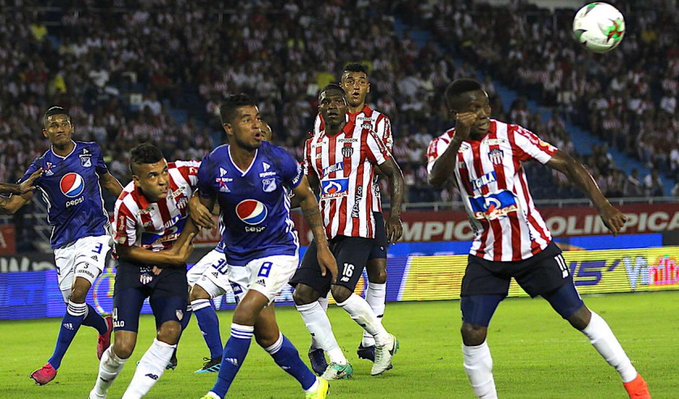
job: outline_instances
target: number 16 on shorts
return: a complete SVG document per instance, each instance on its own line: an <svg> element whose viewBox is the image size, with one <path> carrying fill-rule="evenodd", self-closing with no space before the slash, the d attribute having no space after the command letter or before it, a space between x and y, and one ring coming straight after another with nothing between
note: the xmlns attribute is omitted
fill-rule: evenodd
<svg viewBox="0 0 679 399"><path fill-rule="evenodd" d="M353 264L349 263L344 263L341 275L340 282L349 282L354 273L355 267Z"/></svg>

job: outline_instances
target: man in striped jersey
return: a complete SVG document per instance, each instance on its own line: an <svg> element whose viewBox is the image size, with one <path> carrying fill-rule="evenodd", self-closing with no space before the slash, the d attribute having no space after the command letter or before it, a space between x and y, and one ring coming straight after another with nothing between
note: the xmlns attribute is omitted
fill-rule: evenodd
<svg viewBox="0 0 679 399"><path fill-rule="evenodd" d="M182 234L189 212L188 203L197 186L200 163L196 161L167 163L159 149L151 144L142 144L131 150L130 165L134 180L126 186L116 202L114 213L116 252L119 258L115 283L113 312L115 336L114 344L102 355L97 381L89 397L93 399L105 399L109 388L131 355L136 345L140 311L146 298L149 298L158 328L156 339L138 363L134 376L123 397L127 399L140 398L147 394L164 372L181 334L181 322L186 316L188 286L186 278L186 262L192 250L191 241L195 233Z"/></svg>
<svg viewBox="0 0 679 399"><path fill-rule="evenodd" d="M400 218L403 190L403 178L399 168L382 142L372 129L372 125L357 124L355 120L347 119L348 105L345 91L339 85L328 85L319 95L319 111L325 123L324 128L305 143L305 167L311 186L319 195L327 235L338 264L339 277L337 283L332 283L329 276L322 276L316 260L316 248L313 242L305 255L300 268L290 282L297 288L294 294L295 303L319 348L328 354L331 362L323 374L324 379L338 379L351 377L353 370L336 341L327 315L318 300L330 291L338 304L376 340L375 360L371 374L378 375L391 368L391 360L399 345L395 337L386 331L366 301L353 292L371 253L378 244L375 238L375 219L373 215L375 169L378 165L382 173L388 177L392 191L392 210L386 224L386 233L390 242L398 241L402 233Z"/></svg>
<svg viewBox="0 0 679 399"><path fill-rule="evenodd" d="M456 126L431 142L428 153L429 183L439 187L453 174L476 233L462 285L461 299L464 366L476 395L483 399L497 398L492 371L492 360L486 339L489 323L500 302L506 297L512 276L531 297L542 296L569 323L588 337L594 347L619 373L630 398L651 398L646 383L634 367L607 323L598 315L587 308L577 292L567 264L532 200L522 162L536 160L564 174L586 194L599 211L604 224L615 235L624 227L627 218L609 203L583 165L521 126L508 124L490 118L491 111L488 96L476 80L460 79L451 83L444 93L449 114L456 119Z"/></svg>
<svg viewBox="0 0 679 399"><path fill-rule="evenodd" d="M370 90L370 86L367 67L358 63L350 63L345 66L341 77L340 86L346 91L349 108L349 121L373 130L391 153L393 146L393 139L390 118L366 104L366 98ZM382 208L378 177L374 179L373 214L375 221L375 239L377 243L370 253L366 267L369 283L366 289L365 299L377 316L380 324L384 315L386 304L387 258L387 251L390 243L387 238ZM323 351L319 348L316 340L312 338L312 346L309 352L309 358L316 373L323 373L327 366ZM362 340L357 351L359 358L374 361L375 353L375 340L371 334L364 332ZM323 118L319 114L316 119L314 127L314 134L320 133L324 126ZM321 297L318 302L327 310L328 301L326 297Z"/></svg>

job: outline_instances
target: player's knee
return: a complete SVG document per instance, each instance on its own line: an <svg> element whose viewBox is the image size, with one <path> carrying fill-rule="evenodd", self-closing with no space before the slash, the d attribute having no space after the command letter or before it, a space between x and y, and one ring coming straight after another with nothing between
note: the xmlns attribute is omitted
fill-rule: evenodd
<svg viewBox="0 0 679 399"><path fill-rule="evenodd" d="M131 339L121 338L117 333L114 341L113 350L118 358L122 359L126 359L130 357L135 349L136 340Z"/></svg>
<svg viewBox="0 0 679 399"><path fill-rule="evenodd" d="M177 322L164 322L160 327L157 334L157 339L162 342L172 345L177 343L181 334L181 324Z"/></svg>
<svg viewBox="0 0 679 399"><path fill-rule="evenodd" d="M79 303L80 304L85 302L89 288L90 287L74 286L71 291L71 294L69 300L75 303Z"/></svg>
<svg viewBox="0 0 679 399"><path fill-rule="evenodd" d="M315 301L319 298L318 294L310 287L303 284L298 284L294 293L293 294L293 300L297 306L305 305L311 303Z"/></svg>
<svg viewBox="0 0 679 399"><path fill-rule="evenodd" d="M567 318L568 322L575 328L581 331L585 329L589 324L591 320L591 313L587 307L583 305L577 311Z"/></svg>
<svg viewBox="0 0 679 399"><path fill-rule="evenodd" d="M351 296L353 292L347 288L343 286L335 285L333 285L331 289L331 294L332 292L333 297L337 303L342 303L346 301Z"/></svg>
<svg viewBox="0 0 679 399"><path fill-rule="evenodd" d="M474 325L467 323L463 323L461 329L461 333L463 340L464 345L469 346L475 346L480 345L486 340L487 332L487 327L480 326Z"/></svg>
<svg viewBox="0 0 679 399"><path fill-rule="evenodd" d="M370 283L381 284L385 284L387 281L386 260L382 259L376 259L370 261L367 268L368 278Z"/></svg>
<svg viewBox="0 0 679 399"><path fill-rule="evenodd" d="M194 285L191 290L190 293L190 301L192 302L196 300L205 299L210 299L210 296L208 292L199 285Z"/></svg>

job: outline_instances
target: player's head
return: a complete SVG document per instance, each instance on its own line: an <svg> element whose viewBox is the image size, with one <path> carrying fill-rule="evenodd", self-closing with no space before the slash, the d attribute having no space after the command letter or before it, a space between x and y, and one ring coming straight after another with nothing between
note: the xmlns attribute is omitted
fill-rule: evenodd
<svg viewBox="0 0 679 399"><path fill-rule="evenodd" d="M45 113L43 117L43 136L49 140L52 145L59 146L69 144L72 140L72 136L74 132L74 128L72 124L71 119L66 109L60 106L51 106Z"/></svg>
<svg viewBox="0 0 679 399"><path fill-rule="evenodd" d="M222 124L231 145L241 147L247 150L254 150L260 147L265 138L262 128L262 123L259 110L254 100L244 94L238 94L227 97L220 107L220 115Z"/></svg>
<svg viewBox="0 0 679 399"><path fill-rule="evenodd" d="M346 121L346 115L348 111L348 104L345 91L338 84L329 84L319 92L319 112L328 126L338 126Z"/></svg>
<svg viewBox="0 0 679 399"><path fill-rule="evenodd" d="M448 85L445 91L445 98L448 111L451 118L455 119L458 113L472 112L477 114L477 119L471 132L472 137L481 137L485 135L490 127L490 120L491 110L488 96L479 82L473 79L457 79Z"/></svg>
<svg viewBox="0 0 679 399"><path fill-rule="evenodd" d="M270 142L274 141L273 140L273 133L271 128L269 124L266 122L262 120L261 123L261 129L264 136L264 140Z"/></svg>
<svg viewBox="0 0 679 399"><path fill-rule="evenodd" d="M365 104L366 95L370 92L370 85L368 77L368 70L364 65L357 63L350 63L345 66L342 74L340 84L347 94L347 99L350 106L357 107Z"/></svg>
<svg viewBox="0 0 679 399"><path fill-rule="evenodd" d="M169 186L169 176L167 163L160 149L153 145L148 143L144 143L132 148L130 155L130 168L135 185L139 188L150 201L157 201L167 197Z"/></svg>

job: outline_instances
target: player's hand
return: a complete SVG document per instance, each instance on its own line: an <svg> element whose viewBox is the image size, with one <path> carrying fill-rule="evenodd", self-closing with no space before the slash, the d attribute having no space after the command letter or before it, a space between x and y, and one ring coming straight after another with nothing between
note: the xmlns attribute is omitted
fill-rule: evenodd
<svg viewBox="0 0 679 399"><path fill-rule="evenodd" d="M456 114L455 138L463 141L469 139L471 133L471 129L477 121L479 115L475 112L463 112Z"/></svg>
<svg viewBox="0 0 679 399"><path fill-rule="evenodd" d="M202 228L211 229L215 227L215 224L211 214L207 207L204 206L200 201L198 197L193 197L189 202L189 213L192 220L196 225Z"/></svg>
<svg viewBox="0 0 679 399"><path fill-rule="evenodd" d="M194 249L192 241L196 234L197 233L192 233L179 245L174 247L170 250L172 255L174 265L181 267L185 266L188 260Z"/></svg>
<svg viewBox="0 0 679 399"><path fill-rule="evenodd" d="M389 244L392 244L396 242L402 237L403 231L402 223L399 216L391 216L387 219L386 226L386 231Z"/></svg>
<svg viewBox="0 0 679 399"><path fill-rule="evenodd" d="M334 256L327 245L317 245L317 257L318 263L320 267L322 276L326 276L329 271L332 278L332 284L336 283L338 273L338 269L335 257Z"/></svg>
<svg viewBox="0 0 679 399"><path fill-rule="evenodd" d="M31 192L35 189L34 182L43 175L44 171L43 169L39 169L30 176L26 181L22 182L19 186L19 193L17 194L25 194Z"/></svg>
<svg viewBox="0 0 679 399"><path fill-rule="evenodd" d="M609 204L600 210L600 215L604 224L613 234L615 237L621 231L628 219L622 212L610 204Z"/></svg>

